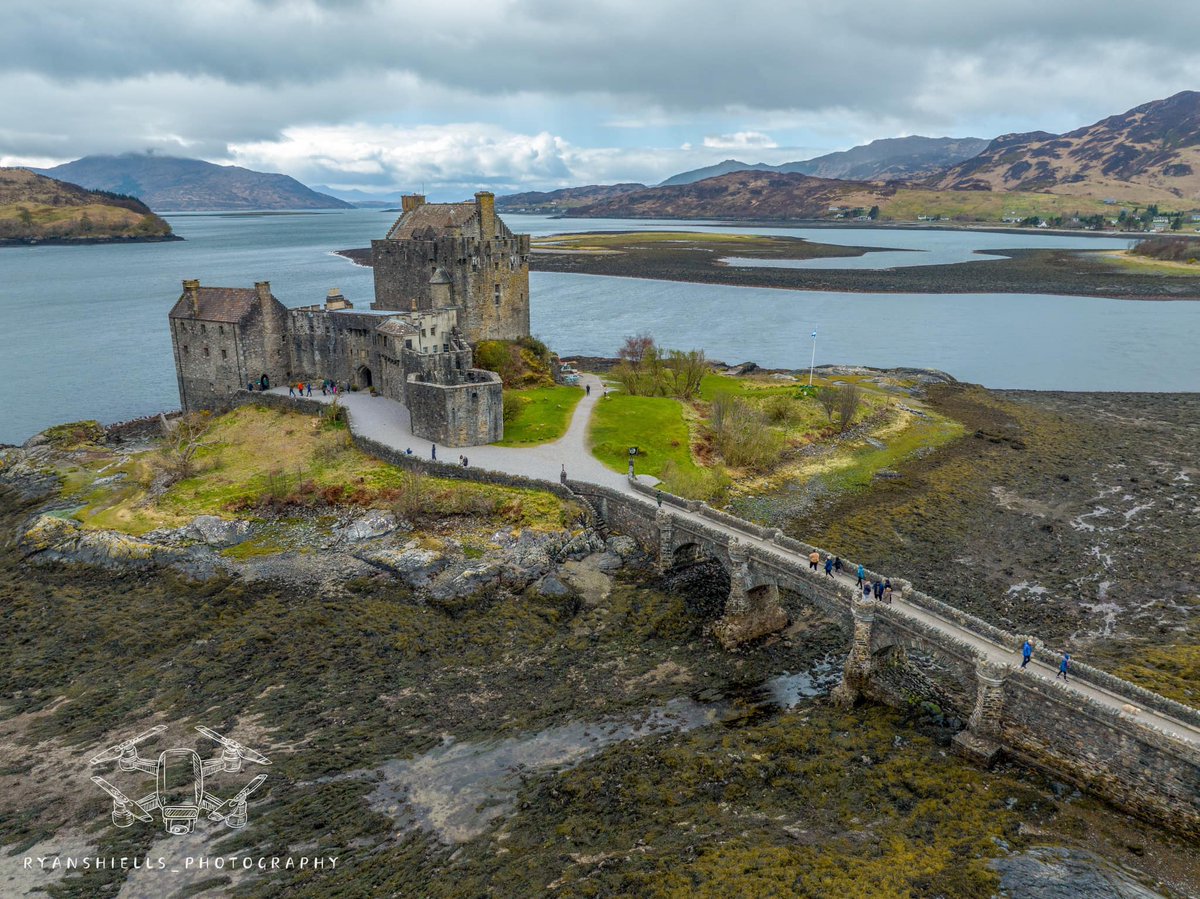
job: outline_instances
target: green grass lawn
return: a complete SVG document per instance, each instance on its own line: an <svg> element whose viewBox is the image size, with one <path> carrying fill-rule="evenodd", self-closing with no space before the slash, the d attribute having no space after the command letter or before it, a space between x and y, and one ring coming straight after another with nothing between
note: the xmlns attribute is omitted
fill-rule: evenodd
<svg viewBox="0 0 1200 899"><path fill-rule="evenodd" d="M636 473L660 477L664 466L669 460L682 469L696 469L691 457L689 431L683 415L683 407L677 400L670 398L632 396L611 392L608 397L600 400L594 408L590 424L589 436L592 453L614 471L627 472L629 447L637 446Z"/></svg>
<svg viewBox="0 0 1200 899"><path fill-rule="evenodd" d="M555 386L522 390L505 391L507 395L515 396L521 404L520 412L515 420L505 423L503 439L496 444L503 446L528 446L554 441L561 437L567 430L576 405L584 395L583 388L568 386Z"/></svg>

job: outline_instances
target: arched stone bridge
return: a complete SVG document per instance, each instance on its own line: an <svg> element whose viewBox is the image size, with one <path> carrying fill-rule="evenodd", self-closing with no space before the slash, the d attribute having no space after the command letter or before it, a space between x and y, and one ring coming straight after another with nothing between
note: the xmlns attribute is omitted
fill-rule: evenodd
<svg viewBox="0 0 1200 899"><path fill-rule="evenodd" d="M698 503L671 497L631 480L628 493L570 480L569 489L588 500L603 523L616 532L631 536L656 557L661 573L705 562L717 562L728 574L730 586L723 613L712 629L727 648L780 629L788 622L782 599L807 604L844 625L849 638L843 680L834 697L849 703L863 696L894 704L925 698L950 709L968 723L954 739L957 749L987 763L1003 752L1050 770L1129 809L1200 837L1200 712L1083 664L1074 663L1069 683L1054 679L1059 654L1039 645L1034 662L1024 671L1015 664L1024 637L1006 632L922 593L904 578L892 577L893 604L863 598L849 560L841 577L810 569L808 556L816 548ZM867 580L884 580L878 572L866 570Z"/></svg>
<svg viewBox="0 0 1200 899"><path fill-rule="evenodd" d="M849 702L865 694L893 704L914 698L933 699L957 711L968 725L954 740L962 751L988 761L1001 750L1200 840L1200 712L1084 664L1074 662L1069 684L1054 679L1057 653L1039 645L1033 664L1023 671L1014 665L1024 636L1009 633L923 593L902 577L890 577L897 594L892 605L863 600L852 577L829 578L808 568L810 546L696 502L680 500L609 471L591 458L586 447L587 414L599 395L597 380L590 397L580 401L566 438L539 451L489 447L472 450L472 468L426 461L404 452L413 442L384 398L344 397L354 444L363 451L398 466L439 475L546 490L588 502L604 527L637 539L665 570L710 559L728 572L730 587L715 633L730 646L786 624L782 598L812 605L846 626L848 647L839 698ZM321 401L257 393L240 395L236 400L321 412ZM547 471L558 472L563 455L592 461L580 464L589 480L545 481Z"/></svg>

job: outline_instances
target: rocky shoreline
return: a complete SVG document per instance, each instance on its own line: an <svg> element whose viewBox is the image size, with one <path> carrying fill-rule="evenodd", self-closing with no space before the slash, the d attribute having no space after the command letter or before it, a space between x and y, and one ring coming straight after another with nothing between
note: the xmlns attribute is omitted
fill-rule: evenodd
<svg viewBox="0 0 1200 899"><path fill-rule="evenodd" d="M154 236L132 236L128 237L114 236L110 237L46 238L8 238L0 239L0 247L62 246L147 243L160 242L182 241L186 238L173 234Z"/></svg>

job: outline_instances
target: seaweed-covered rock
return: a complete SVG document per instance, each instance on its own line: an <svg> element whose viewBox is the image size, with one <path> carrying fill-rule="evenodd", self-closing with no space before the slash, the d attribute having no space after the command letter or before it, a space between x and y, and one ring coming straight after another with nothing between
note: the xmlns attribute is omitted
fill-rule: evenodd
<svg viewBox="0 0 1200 899"><path fill-rule="evenodd" d="M202 515L195 518L180 531L182 537L212 546L221 547L234 545L243 541L251 534L251 524L244 520L228 520L212 515Z"/></svg>
<svg viewBox="0 0 1200 899"><path fill-rule="evenodd" d="M395 531L401 526L397 518L391 511L372 509L344 525L334 529L335 535L349 542L359 542L383 536Z"/></svg>
<svg viewBox="0 0 1200 899"><path fill-rule="evenodd" d="M400 549L390 548L377 549L358 554L358 557L395 575L405 584L414 589L426 588L435 576L447 567L448 561L443 553L434 550L420 548L414 540Z"/></svg>

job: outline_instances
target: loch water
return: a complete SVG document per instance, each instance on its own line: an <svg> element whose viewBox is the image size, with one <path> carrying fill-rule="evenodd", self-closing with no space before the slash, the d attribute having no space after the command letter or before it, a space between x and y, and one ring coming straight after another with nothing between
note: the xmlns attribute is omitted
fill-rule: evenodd
<svg viewBox="0 0 1200 899"><path fill-rule="evenodd" d="M733 363L750 360L769 367L804 367L810 359L812 330L818 330L816 362L936 368L989 387L1056 390L1185 391L1200 388L1200 301L1126 301L1058 296L993 294L987 291L987 258L978 251L1020 247L1123 248L1126 239L927 230L746 227L671 221L561 220L543 216L504 216L514 230L538 235L581 230L692 230L782 234L830 243L903 249L844 260L817 260L822 266L883 267L910 264L954 263L979 267L980 291L964 295L870 294L764 289L548 273L531 275L531 330L564 355L612 355L627 334L651 333L665 346L704 349L710 357ZM265 279L285 305L319 303L333 286L364 308L372 297L372 272L333 254L335 250L364 246L384 233L397 213L368 210L309 213L168 215L180 242L72 247L42 246L0 249L0 381L3 385L0 443L20 442L49 424L83 418L112 422L177 407L177 393L166 317L185 277L220 286L248 286Z"/></svg>

